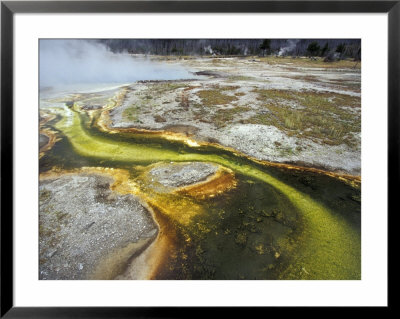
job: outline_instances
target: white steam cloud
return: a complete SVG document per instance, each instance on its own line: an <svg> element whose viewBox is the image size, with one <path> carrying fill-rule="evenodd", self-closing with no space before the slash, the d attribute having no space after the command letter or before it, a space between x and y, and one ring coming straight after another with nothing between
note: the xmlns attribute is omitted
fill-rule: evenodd
<svg viewBox="0 0 400 319"><path fill-rule="evenodd" d="M204 50L206 54L208 53L209 54L213 54L213 49L212 51L211 45L206 46L208 47L204 47Z"/></svg>
<svg viewBox="0 0 400 319"><path fill-rule="evenodd" d="M40 40L40 87L50 87L68 84L95 83L131 83L140 80L169 80L193 78L193 75L181 67L163 64L150 61L146 59L136 58L124 53L116 54L109 51L105 45L91 40Z"/></svg>
<svg viewBox="0 0 400 319"><path fill-rule="evenodd" d="M278 54L280 56L287 54L291 52L295 49L297 44L299 40L287 40L287 46L280 48L280 50Z"/></svg>

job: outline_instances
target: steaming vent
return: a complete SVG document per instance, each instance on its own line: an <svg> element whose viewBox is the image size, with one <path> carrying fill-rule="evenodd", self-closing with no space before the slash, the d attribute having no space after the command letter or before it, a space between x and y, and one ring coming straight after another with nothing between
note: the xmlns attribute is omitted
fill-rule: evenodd
<svg viewBox="0 0 400 319"><path fill-rule="evenodd" d="M173 80L186 79L192 77L191 73L177 65L168 65L155 62L143 57L136 57L126 52L120 53L114 53L107 49L105 45L92 40L49 40L45 39L40 41L40 88L51 87L75 84L96 83L107 83L124 84L131 83L141 80Z"/></svg>

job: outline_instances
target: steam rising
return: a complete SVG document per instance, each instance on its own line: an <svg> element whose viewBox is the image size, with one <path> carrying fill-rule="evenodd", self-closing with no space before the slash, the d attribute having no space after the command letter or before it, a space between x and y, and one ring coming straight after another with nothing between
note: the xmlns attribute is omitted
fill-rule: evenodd
<svg viewBox="0 0 400 319"><path fill-rule="evenodd" d="M205 53L212 54L213 54L213 49L212 51L211 45L206 46L208 47L204 47L204 49Z"/></svg>
<svg viewBox="0 0 400 319"><path fill-rule="evenodd" d="M57 86L68 84L99 83L131 83L140 80L168 80L193 78L193 75L181 67L167 65L150 61L142 58L135 58L127 54L122 53L116 54L108 50L106 46L91 40L40 40L40 87Z"/></svg>
<svg viewBox="0 0 400 319"><path fill-rule="evenodd" d="M280 56L285 55L295 50L297 44L299 40L287 40L287 46L280 48L280 50L278 54Z"/></svg>

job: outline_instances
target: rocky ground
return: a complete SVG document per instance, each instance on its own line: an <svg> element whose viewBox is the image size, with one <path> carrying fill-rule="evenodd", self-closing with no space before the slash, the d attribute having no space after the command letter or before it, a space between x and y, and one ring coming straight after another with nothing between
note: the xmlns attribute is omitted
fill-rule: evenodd
<svg viewBox="0 0 400 319"><path fill-rule="evenodd" d="M112 179L100 175L88 174L70 174L40 181L39 195L40 203L39 230L40 240L39 248L40 262L39 279L89 279L95 277L102 277L102 273L96 275L95 270L108 255L120 253L118 257L123 258L126 249L130 250L125 258L128 259L140 248L140 244L132 247L131 243L145 242L147 238L155 238L157 231L157 227L150 215L139 199L131 195L121 195L111 191L109 187ZM119 260L120 264L113 265L107 264L107 273L112 274L125 260Z"/></svg>
<svg viewBox="0 0 400 319"><path fill-rule="evenodd" d="M129 86L128 92L120 105L110 111L111 128L133 127L154 130L162 130L183 133L200 142L212 142L231 147L256 158L269 161L299 163L334 171L356 175L360 175L361 134L361 77L360 68L351 61L325 63L304 58L291 59L287 58L213 58L180 59L179 63L192 71L197 78L193 80L171 81L143 81ZM174 60L165 63L178 63Z"/></svg>
<svg viewBox="0 0 400 319"><path fill-rule="evenodd" d="M151 180L163 185L169 189L172 189L197 183L204 180L208 177L216 173L218 169L218 166L213 164L207 163L195 162L193 163L179 163L159 165L149 171L149 177Z"/></svg>

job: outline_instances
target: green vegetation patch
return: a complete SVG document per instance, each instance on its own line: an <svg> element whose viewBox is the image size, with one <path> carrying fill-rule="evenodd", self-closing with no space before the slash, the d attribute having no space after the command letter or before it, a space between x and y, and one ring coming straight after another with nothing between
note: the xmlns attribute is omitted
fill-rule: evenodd
<svg viewBox="0 0 400 319"><path fill-rule="evenodd" d="M151 95L160 95L177 90L177 89L184 88L188 87L188 84L184 83L168 82L159 82L155 83L148 89L151 90Z"/></svg>
<svg viewBox="0 0 400 319"><path fill-rule="evenodd" d="M46 201L46 200L50 199L51 195L51 191L50 191L46 189L42 189L41 191L40 189L39 196L39 201L42 202Z"/></svg>
<svg viewBox="0 0 400 319"><path fill-rule="evenodd" d="M223 93L224 91L237 89L239 87L233 86L229 87L221 88L220 87L208 90L202 90L198 92L197 91L197 95L202 99L203 106L211 107L217 105L226 105L238 100L239 99L235 96L227 95Z"/></svg>
<svg viewBox="0 0 400 319"><path fill-rule="evenodd" d="M143 92L138 93L137 96L139 100L136 105L132 105L128 107L124 110L122 114L124 118L135 122L139 122L138 118L141 112L145 113L149 113L151 109L157 106L161 103L159 99L164 95L168 93L173 93L175 90L188 87L188 85L184 83L166 82L160 81L162 82L157 82L148 84ZM181 101L181 97L176 97L177 101ZM168 103L168 101L164 101L163 104Z"/></svg>
<svg viewBox="0 0 400 319"><path fill-rule="evenodd" d="M263 90L257 89L253 91L259 94L258 101L259 99L270 112L254 116L245 122L256 124L272 125L286 132L289 136L306 137L310 138L315 141L330 145L336 145L345 144L351 147L355 147L357 143L353 133L359 133L361 130L361 117L359 112L352 111L351 108L360 108L360 98L342 94L322 92L313 92L309 91L301 92L282 90ZM350 110L343 108L344 107L350 107Z"/></svg>
<svg viewBox="0 0 400 319"><path fill-rule="evenodd" d="M252 81L257 80L253 77L249 76L242 76L238 75L240 76L230 76L227 80L228 82L241 81Z"/></svg>
<svg viewBox="0 0 400 319"><path fill-rule="evenodd" d="M238 96L236 97L240 96L244 96L247 94L243 92L238 92L234 94L236 95L234 96Z"/></svg>
<svg viewBox="0 0 400 319"><path fill-rule="evenodd" d="M139 109L137 106L133 105L129 107L128 107L124 110L122 114L124 118L125 118L131 121L138 121Z"/></svg>
<svg viewBox="0 0 400 319"><path fill-rule="evenodd" d="M292 67L310 67L331 69L342 68L357 69L361 69L361 63L353 60L354 59L345 59L338 61L328 62L324 62L324 58L320 57L316 57L313 59L302 57L295 58L289 57L284 57L269 56L265 57L261 57L257 59L261 62L267 63L273 65L286 65Z"/></svg>
<svg viewBox="0 0 400 319"><path fill-rule="evenodd" d="M212 118L213 121L215 125L219 128L223 127L230 123L236 119L240 119L238 115L246 112L250 110L250 108L248 107L238 107L240 106L232 108L224 109L217 109L217 110Z"/></svg>

